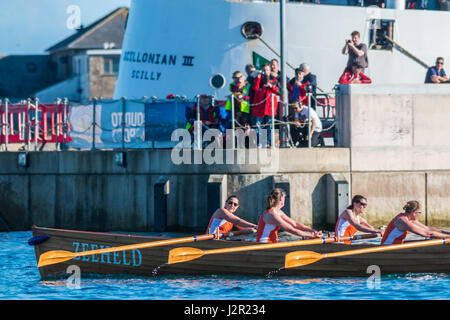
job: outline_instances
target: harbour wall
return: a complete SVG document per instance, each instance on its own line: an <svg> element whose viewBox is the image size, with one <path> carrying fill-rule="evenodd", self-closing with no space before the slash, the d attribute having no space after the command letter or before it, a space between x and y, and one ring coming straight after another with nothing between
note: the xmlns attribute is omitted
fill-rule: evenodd
<svg viewBox="0 0 450 320"><path fill-rule="evenodd" d="M253 162L248 150L244 152L245 164L237 164L240 153L233 150L231 164L208 164L201 160L199 164L175 164L173 150L85 151L28 152L26 166L18 165L19 152L0 152L0 172L1 230L5 231L5 223L11 230L29 230L31 225L82 230L142 232L149 231L204 231L214 210L223 204L229 194L238 194L241 204L238 213L242 218L257 223L259 216L265 209L265 197L273 187L282 187L288 191L287 212L294 219L317 228L331 229L338 213L355 193L367 196L369 205L365 216L368 221L376 226L386 225L402 208L406 201L416 199L424 205L421 221L430 225L448 227L450 204L450 129L447 124L450 114L450 86L441 85L393 86L359 85L341 86L337 92L337 127L339 136L337 148L289 149L277 149ZM203 158L199 151L184 150L192 163ZM117 156L125 155L125 165L118 164Z"/></svg>

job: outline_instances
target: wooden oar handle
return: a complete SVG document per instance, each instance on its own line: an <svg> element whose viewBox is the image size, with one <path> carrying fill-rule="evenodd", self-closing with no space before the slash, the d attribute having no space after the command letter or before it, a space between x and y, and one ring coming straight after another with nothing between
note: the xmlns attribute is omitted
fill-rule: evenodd
<svg viewBox="0 0 450 320"><path fill-rule="evenodd" d="M368 239L380 237L380 234L376 233L373 233L371 234L354 235L352 239L353 240L355 240Z"/></svg>
<svg viewBox="0 0 450 320"><path fill-rule="evenodd" d="M257 232L253 229L245 229L243 230L239 230L239 231L223 233L221 234L221 238L230 237L241 235L254 233Z"/></svg>

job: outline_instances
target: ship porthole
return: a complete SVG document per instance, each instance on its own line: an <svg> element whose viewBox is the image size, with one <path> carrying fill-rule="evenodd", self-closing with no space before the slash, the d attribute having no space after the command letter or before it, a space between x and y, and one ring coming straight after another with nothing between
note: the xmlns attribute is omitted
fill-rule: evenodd
<svg viewBox="0 0 450 320"><path fill-rule="evenodd" d="M262 36L263 32L263 28L261 24L258 22L250 21L243 24L241 30L242 35L247 39L251 40L256 39Z"/></svg>
<svg viewBox="0 0 450 320"><path fill-rule="evenodd" d="M221 74L214 74L210 79L210 84L212 88L216 89L220 89L224 87L226 82L226 81L225 77Z"/></svg>

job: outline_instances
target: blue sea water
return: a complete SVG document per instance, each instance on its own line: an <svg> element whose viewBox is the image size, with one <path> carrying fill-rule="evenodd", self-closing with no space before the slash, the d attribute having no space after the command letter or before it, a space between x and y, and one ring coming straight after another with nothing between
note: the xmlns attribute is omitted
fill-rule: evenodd
<svg viewBox="0 0 450 320"><path fill-rule="evenodd" d="M9 233L0 233L0 300L7 300L268 300L418 300L450 300L450 274L414 274L382 276L378 282L371 281L370 276L357 278L352 277L344 278L277 277L276 273L266 277L220 276L169 276L127 277L117 276L82 278L78 286L65 279L50 281L42 281L37 268L34 250L27 242L32 232L13 232Z"/></svg>

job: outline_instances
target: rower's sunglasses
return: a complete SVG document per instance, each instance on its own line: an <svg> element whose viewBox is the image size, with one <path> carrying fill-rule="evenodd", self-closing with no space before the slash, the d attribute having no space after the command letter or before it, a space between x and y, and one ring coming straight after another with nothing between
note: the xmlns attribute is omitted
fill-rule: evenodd
<svg viewBox="0 0 450 320"><path fill-rule="evenodd" d="M360 205L364 207L367 207L367 203L363 202L359 202Z"/></svg>
<svg viewBox="0 0 450 320"><path fill-rule="evenodd" d="M230 201L226 204L231 205L237 207L239 206L239 204L235 202L231 201Z"/></svg>
<svg viewBox="0 0 450 320"><path fill-rule="evenodd" d="M440 61L436 62L436 64L444 65L444 62L438 62Z"/></svg>

